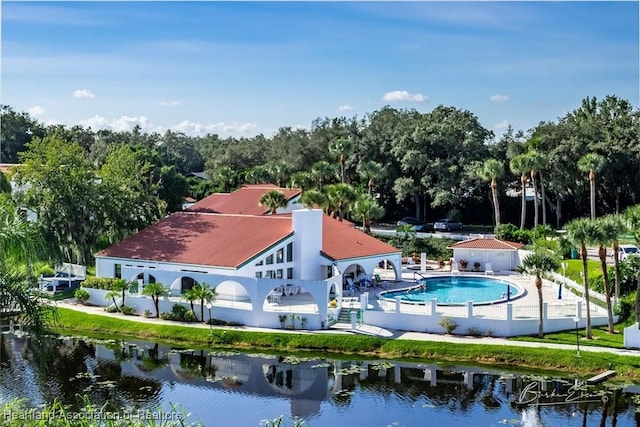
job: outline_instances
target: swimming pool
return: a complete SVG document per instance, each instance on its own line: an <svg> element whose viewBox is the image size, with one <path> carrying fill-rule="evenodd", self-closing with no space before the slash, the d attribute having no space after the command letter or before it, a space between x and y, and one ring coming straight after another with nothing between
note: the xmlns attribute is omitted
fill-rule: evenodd
<svg viewBox="0 0 640 427"><path fill-rule="evenodd" d="M426 303L436 298L438 305L462 305L473 300L474 305L491 304L516 299L524 294L524 290L515 284L500 279L481 276L469 276L465 277L455 276L439 276L420 279L415 287L391 291L380 292L380 298L393 299L399 297L403 302L418 303Z"/></svg>

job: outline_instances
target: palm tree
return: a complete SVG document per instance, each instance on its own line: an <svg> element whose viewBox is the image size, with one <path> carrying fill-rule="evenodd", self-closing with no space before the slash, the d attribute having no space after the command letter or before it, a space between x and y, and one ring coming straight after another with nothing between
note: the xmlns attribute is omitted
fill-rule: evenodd
<svg viewBox="0 0 640 427"><path fill-rule="evenodd" d="M358 172L362 178L367 179L368 194L371 195L373 194L373 189L376 181L384 176L386 171L384 166L381 163L371 160L364 162L359 164L358 168Z"/></svg>
<svg viewBox="0 0 640 427"><path fill-rule="evenodd" d="M312 174L309 172L303 171L299 171L291 174L289 181L289 188L300 188L301 192L301 196L304 192L312 187L315 181Z"/></svg>
<svg viewBox="0 0 640 427"><path fill-rule="evenodd" d="M620 297L620 276L619 243L618 236L627 230L626 223L622 215L611 214L602 218L603 222L607 223L607 227L611 228L610 235L611 239L610 241L612 249L614 262L614 273L615 281L614 296L617 301Z"/></svg>
<svg viewBox="0 0 640 427"><path fill-rule="evenodd" d="M557 256L551 251L544 249L538 249L530 255L523 259L522 264L523 269L529 274L535 275L535 284L538 291L539 311L539 326L538 337L542 338L544 336L543 319L543 305L542 282L542 276L543 276L555 270L559 267L559 262Z"/></svg>
<svg viewBox="0 0 640 427"><path fill-rule="evenodd" d="M345 218L345 213L349 211L352 204L357 200L357 193L353 187L347 184L341 183L333 184L327 187L327 195L330 205L335 209L334 216L338 215L340 222Z"/></svg>
<svg viewBox="0 0 640 427"><path fill-rule="evenodd" d="M182 294L182 298L188 302L189 302L191 311L195 319L197 320L197 316L195 312L194 303L194 301L198 300L198 297L194 291L193 287L192 289L185 290Z"/></svg>
<svg viewBox="0 0 640 427"><path fill-rule="evenodd" d="M599 255L603 277L604 289L606 301L608 320L608 333L614 333L614 327L612 311L611 295L608 272L607 270L606 259L607 256L606 247L613 242L617 241L617 237L619 233L619 229L613 221L609 220L609 217L601 217L595 221L597 227L599 231L596 243L599 243Z"/></svg>
<svg viewBox="0 0 640 427"><path fill-rule="evenodd" d="M510 164L510 168L514 174L520 174L522 196L521 197L521 220L520 229L524 229L526 220L526 191L527 173L529 173L531 169L529 165L529 159L526 154L520 154L511 159Z"/></svg>
<svg viewBox="0 0 640 427"><path fill-rule="evenodd" d="M15 314L13 318L21 324L25 330L37 337L52 333L51 325L57 319L57 312L54 306L50 304L49 299L41 298L39 294L31 291L34 280L31 271L31 263L44 255L45 245L36 228L17 213L15 207L8 198L0 195L0 311Z"/></svg>
<svg viewBox="0 0 640 427"><path fill-rule="evenodd" d="M372 220L377 220L383 217L385 213L385 209L379 205L376 199L367 194L363 194L355 201L353 210L355 218L361 220L363 224L363 228L366 233L371 233L371 224Z"/></svg>
<svg viewBox="0 0 640 427"><path fill-rule="evenodd" d="M341 183L345 183L346 157L352 150L353 145L350 139L346 138L339 138L332 141L329 146L329 151L333 154L337 155L339 159Z"/></svg>
<svg viewBox="0 0 640 427"><path fill-rule="evenodd" d="M538 206L537 183L537 177L539 172L544 166L546 162L546 158L540 153L538 151L532 150L527 153L528 160L530 169L530 174L532 182L534 197L534 228L538 226L539 210Z"/></svg>
<svg viewBox="0 0 640 427"><path fill-rule="evenodd" d="M142 294L151 297L156 311L156 317L159 317L159 298L167 296L170 294L170 289L163 284L158 282L147 284L143 289Z"/></svg>
<svg viewBox="0 0 640 427"><path fill-rule="evenodd" d="M583 272L584 295L586 304L586 335L587 339L592 339L591 328L590 301L589 296L587 258L587 251L586 246L597 241L599 232L595 223L588 219L584 218L580 218L572 221L566 225L567 237L574 245L580 248L580 254L582 262Z"/></svg>
<svg viewBox="0 0 640 427"><path fill-rule="evenodd" d="M203 283L201 284L199 283L194 286L191 290L196 300L200 300L201 316L200 321L204 323L204 308L205 302L210 303L215 301L217 294L214 287L213 289L209 284Z"/></svg>
<svg viewBox="0 0 640 427"><path fill-rule="evenodd" d="M261 197L259 202L261 206L268 207L270 214L275 214L278 208L287 206L288 201L284 194L279 191L274 189L266 193Z"/></svg>
<svg viewBox="0 0 640 427"><path fill-rule="evenodd" d="M120 296L120 291L116 289L113 289L109 291L104 295L105 300L112 300L114 306L116 311L120 311L120 309L117 304L116 300L117 299L115 298ZM124 304L121 305L124 306Z"/></svg>
<svg viewBox="0 0 640 427"><path fill-rule="evenodd" d="M272 179L272 174L270 170L265 166L261 165L258 165L253 167L246 171L244 179L245 182L248 183L256 184L270 182Z"/></svg>
<svg viewBox="0 0 640 427"><path fill-rule="evenodd" d="M625 221L629 231L633 234L636 243L640 246L640 204L630 207L625 210L624 215ZM635 319L640 328L640 270L639 268L636 279L637 287L635 307Z"/></svg>
<svg viewBox="0 0 640 427"><path fill-rule="evenodd" d="M600 172L604 166L605 160L603 156L595 153L588 153L579 159L578 164L578 168L580 171L589 173L590 190L590 197L591 217L592 221L596 216L596 208L595 204L596 192L595 186L596 174Z"/></svg>
<svg viewBox="0 0 640 427"><path fill-rule="evenodd" d="M321 192L323 190L324 184L336 176L335 166L326 161L317 161L312 166L311 173L316 179L318 183L318 188Z"/></svg>
<svg viewBox="0 0 640 427"><path fill-rule="evenodd" d="M491 189L494 212L495 224L500 225L501 223L499 201L497 186L497 178L501 177L504 173L504 167L503 163L495 159L487 159L481 166L478 171L478 174L480 178L486 181L490 181L490 189Z"/></svg>
<svg viewBox="0 0 640 427"><path fill-rule="evenodd" d="M326 209L328 203L328 199L325 193L317 190L308 190L301 195L300 202L304 207L308 208L319 207L323 209Z"/></svg>
<svg viewBox="0 0 640 427"><path fill-rule="evenodd" d="M279 160L269 164L267 167L271 174L275 184L282 188L289 177L291 168L287 162L283 160Z"/></svg>

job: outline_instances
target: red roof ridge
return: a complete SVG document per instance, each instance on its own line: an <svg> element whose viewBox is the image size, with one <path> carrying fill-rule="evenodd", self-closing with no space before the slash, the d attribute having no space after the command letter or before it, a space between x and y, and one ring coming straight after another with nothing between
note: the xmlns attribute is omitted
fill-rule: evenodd
<svg viewBox="0 0 640 427"><path fill-rule="evenodd" d="M493 237L475 237L463 241L457 242L449 246L448 248L460 248L483 249L507 249L516 250L521 248L526 245L521 243L503 240Z"/></svg>

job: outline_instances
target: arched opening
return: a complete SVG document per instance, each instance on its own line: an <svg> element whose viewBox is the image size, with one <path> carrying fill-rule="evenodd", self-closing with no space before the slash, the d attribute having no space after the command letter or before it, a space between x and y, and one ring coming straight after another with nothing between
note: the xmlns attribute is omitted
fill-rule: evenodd
<svg viewBox="0 0 640 427"><path fill-rule="evenodd" d="M156 283L156 279L153 275L149 274L148 279L148 283Z"/></svg>
<svg viewBox="0 0 640 427"><path fill-rule="evenodd" d="M262 304L264 311L281 311L293 313L317 313L319 309L314 297L309 291L300 285L288 283L282 284L271 289L265 298ZM300 323L307 323L305 320ZM300 325L303 329L305 325Z"/></svg>
<svg viewBox="0 0 640 427"><path fill-rule="evenodd" d="M378 286L386 287L383 285L387 282L392 282L398 280L400 280L401 276L395 263L390 260L386 259L381 259L377 264L373 271L373 279Z"/></svg>
<svg viewBox="0 0 640 427"><path fill-rule="evenodd" d="M231 280L226 280L215 286L216 296L216 303L221 305L226 304L232 304L240 303L251 304L251 298L246 288L238 282Z"/></svg>
<svg viewBox="0 0 640 427"><path fill-rule="evenodd" d="M190 277L182 277L181 280L181 293L185 293L187 291L192 289L198 282L194 279Z"/></svg>

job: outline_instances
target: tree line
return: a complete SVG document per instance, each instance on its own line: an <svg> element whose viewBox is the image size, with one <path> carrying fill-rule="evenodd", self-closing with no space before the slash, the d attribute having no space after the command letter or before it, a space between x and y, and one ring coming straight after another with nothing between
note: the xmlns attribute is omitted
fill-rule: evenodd
<svg viewBox="0 0 640 427"><path fill-rule="evenodd" d="M327 117L314 120L310 130L282 127L270 137L221 138L217 135L189 136L179 132L145 133L138 126L131 131L94 130L80 126L45 125L23 112L16 112L9 106L2 106L0 163L24 163L17 177L42 191L27 191L20 202L38 208L56 242L90 241L86 248L69 249L77 259L86 259L99 240L113 242L172 211L180 210L184 196L199 199L213 192L229 192L247 183L270 183L309 190L308 200L319 202L340 217L354 218L357 199L353 193L371 196L360 204L372 205L390 221L409 214L428 221L446 216L477 224L514 223L525 229L542 223L560 227L572 218L605 213L619 213L638 202L640 194L640 112L627 101L611 95L600 100L587 96L577 108L554 121L543 121L530 130L508 129L498 140L491 130L485 129L471 111L441 105L426 113L387 106L361 117ZM188 174L205 170L209 178L204 180Z"/></svg>

